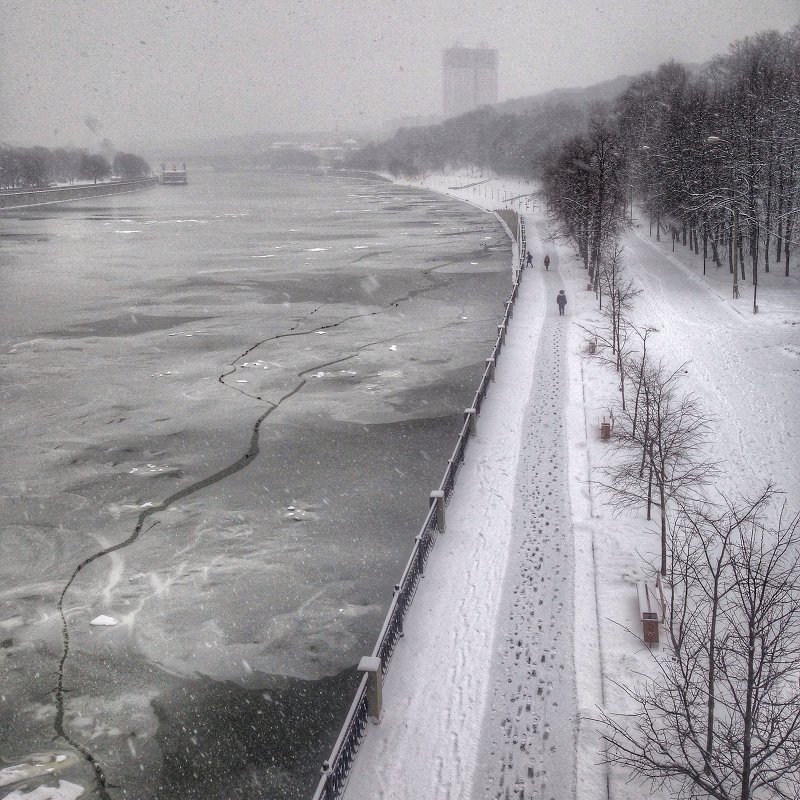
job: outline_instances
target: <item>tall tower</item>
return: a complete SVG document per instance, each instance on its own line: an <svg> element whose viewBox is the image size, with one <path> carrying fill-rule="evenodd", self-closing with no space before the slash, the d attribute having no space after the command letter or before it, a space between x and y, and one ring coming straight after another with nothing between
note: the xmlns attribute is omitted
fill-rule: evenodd
<svg viewBox="0 0 800 800"><path fill-rule="evenodd" d="M496 49L481 48L468 48L456 46L443 51L442 65L443 81L443 112L445 116L456 116L483 105L496 103L498 98L498 54Z"/></svg>

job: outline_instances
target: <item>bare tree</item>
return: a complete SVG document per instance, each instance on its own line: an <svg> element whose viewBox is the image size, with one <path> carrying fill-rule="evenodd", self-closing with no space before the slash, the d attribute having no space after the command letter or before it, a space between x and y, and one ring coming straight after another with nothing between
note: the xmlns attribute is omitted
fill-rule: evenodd
<svg viewBox="0 0 800 800"><path fill-rule="evenodd" d="M788 520L775 509L776 493L769 486L756 500L733 503L723 499L722 509L706 504L683 510L671 530L673 554L667 632L671 650L654 654L655 674L637 687L622 687L636 706L633 715L603 715L604 737L609 744L609 760L629 768L635 776L672 789L682 798L715 798L719 800L788 800L800 794L800 516Z"/></svg>
<svg viewBox="0 0 800 800"><path fill-rule="evenodd" d="M623 249L615 240L608 253L601 259L598 286L600 298L600 309L607 321L611 340L611 349L617 372L623 372L623 340L627 338L628 317L634 300L641 292L626 274L622 257ZM606 297L605 308L602 303L602 296Z"/></svg>
<svg viewBox="0 0 800 800"><path fill-rule="evenodd" d="M698 496L698 490L713 478L716 466L707 460L704 454L710 422L692 394L681 392L680 378L685 371L685 364L670 372L662 361L655 363L644 355L640 366L629 369L641 382L634 408L619 409L615 412L614 440L616 445L609 465L602 469L608 481L599 481L598 486L609 496L612 507L618 510L653 502L660 509L661 575L667 575L668 541L667 506L669 502L683 504ZM653 487L657 493L657 499L652 497Z"/></svg>

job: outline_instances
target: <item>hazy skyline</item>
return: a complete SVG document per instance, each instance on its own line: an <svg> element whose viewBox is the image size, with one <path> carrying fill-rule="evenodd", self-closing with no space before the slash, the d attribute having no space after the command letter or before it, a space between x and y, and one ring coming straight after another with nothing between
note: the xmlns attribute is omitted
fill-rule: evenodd
<svg viewBox="0 0 800 800"><path fill-rule="evenodd" d="M457 42L471 47L482 43L499 51L499 93L502 100L644 72L671 58L693 64L726 52L731 42L770 28L785 31L800 20L799 0L620 0L609 2L541 0L495 4L482 0L361 0L270 2L239 0L0 0L0 141L22 144L93 146L106 136L118 146L136 149L137 143L241 133L366 128L404 115L433 114L441 111L441 51Z"/></svg>

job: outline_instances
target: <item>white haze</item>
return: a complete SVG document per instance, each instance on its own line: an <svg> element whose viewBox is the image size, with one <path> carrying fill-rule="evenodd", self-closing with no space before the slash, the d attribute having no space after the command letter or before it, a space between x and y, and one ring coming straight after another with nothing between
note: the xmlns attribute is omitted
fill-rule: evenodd
<svg viewBox="0 0 800 800"><path fill-rule="evenodd" d="M786 30L798 21L798 0L661 0L572 1L522 0L500 4L479 0L177 0L0 0L0 141L21 144L94 146L106 138L122 147L166 139L275 131L364 129L404 115L436 114L441 108L441 50L457 42L472 46L482 43L499 50L501 99L534 94L560 87L588 85L623 74L636 74L671 58L695 64L725 51L732 41L768 28Z"/></svg>

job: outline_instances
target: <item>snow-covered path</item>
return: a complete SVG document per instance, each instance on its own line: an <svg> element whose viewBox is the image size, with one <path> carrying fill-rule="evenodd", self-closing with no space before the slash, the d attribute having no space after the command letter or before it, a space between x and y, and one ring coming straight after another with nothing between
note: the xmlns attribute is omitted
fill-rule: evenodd
<svg viewBox="0 0 800 800"><path fill-rule="evenodd" d="M547 275L539 268L525 271L505 347L498 363L496 383L492 385L447 512L447 530L434 549L404 626L406 635L396 648L384 685L384 718L378 726L369 725L345 794L346 800L403 800L407 798L507 798L560 798L574 796L576 719L573 629L572 535L566 479L564 416L567 392L565 361L569 317L559 318L554 300L561 283L557 270L558 256L551 251L554 262ZM532 228L528 245L538 265L545 253Z"/></svg>
<svg viewBox="0 0 800 800"><path fill-rule="evenodd" d="M564 422L567 393L565 353L569 316L559 317L554 298L562 285L554 253L552 271L545 276L546 317L535 356L532 386L525 410L521 448L515 482L513 524L506 580L496 626L489 704L484 723L474 782L473 800L484 798L531 797L553 800L575 796L576 708L573 633L573 546L567 480Z"/></svg>
<svg viewBox="0 0 800 800"><path fill-rule="evenodd" d="M800 423L797 416L797 360L800 353L800 335L796 311L788 303L793 294L763 294L760 314L752 314L752 285L743 285L741 299L732 301L727 267L718 270L708 261L709 279L700 276L701 264L681 246L673 256L666 242L658 243L648 236L646 227L636 228L625 237L625 254L631 270L645 291L635 300L635 314L640 323L655 324L660 330L653 343L674 368L687 361L687 385L701 397L706 412L714 417L715 433L711 447L715 459L725 462L724 469L735 491L751 491L772 479L785 492L792 508L800 502L800 460L786 457L786 443L800 443Z"/></svg>

